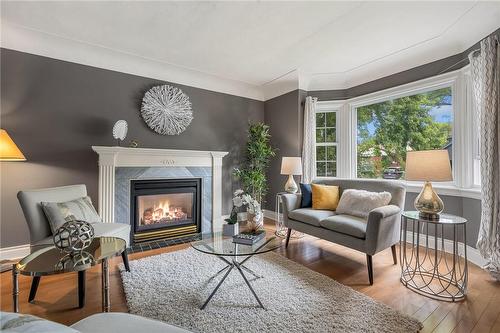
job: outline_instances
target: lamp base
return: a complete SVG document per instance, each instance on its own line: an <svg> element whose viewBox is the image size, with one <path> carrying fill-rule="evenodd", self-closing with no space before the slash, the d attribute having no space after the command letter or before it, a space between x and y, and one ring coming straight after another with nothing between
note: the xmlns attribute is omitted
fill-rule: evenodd
<svg viewBox="0 0 500 333"><path fill-rule="evenodd" d="M427 180L424 185L422 190L415 200L414 205L416 209L419 213L420 218L431 220L439 219L439 214L444 210L444 205L442 200L434 190L431 183Z"/></svg>
<svg viewBox="0 0 500 333"><path fill-rule="evenodd" d="M295 194L298 190L298 187L293 177L293 175L289 175L288 178L288 179L285 185L285 191L289 193Z"/></svg>

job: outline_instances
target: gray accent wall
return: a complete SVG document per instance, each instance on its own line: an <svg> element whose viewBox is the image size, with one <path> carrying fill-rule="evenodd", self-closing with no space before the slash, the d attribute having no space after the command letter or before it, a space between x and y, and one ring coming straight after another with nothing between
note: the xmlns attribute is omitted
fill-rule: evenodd
<svg viewBox="0 0 500 333"><path fill-rule="evenodd" d="M281 164L281 158L284 156L301 156L302 147L303 125L303 112L301 109L306 96L306 92L302 90L296 90L286 94L276 97L265 102L265 123L270 126L271 141L271 145L277 149L276 156L271 162L267 175L268 175L269 190L264 205L265 208L274 211L276 193L283 191L287 176L280 174Z"/></svg>
<svg viewBox="0 0 500 333"><path fill-rule="evenodd" d="M97 202L98 167L96 154L91 149L92 145L116 145L111 133L114 122L120 119L126 120L130 126L125 145L132 139L138 139L140 147L229 151L223 162L223 215L230 212L232 191L239 186L232 176L232 170L243 157L248 122L264 121L264 102L177 84L171 84L180 88L191 98L195 117L185 132L177 136L162 136L149 129L140 117L140 107L143 94L154 85L165 84L163 81L106 70L0 48L1 76L1 127L7 130L13 139L27 157L28 162L0 162L1 174L1 215L0 244L2 248L29 243L29 233L15 194L20 190L84 183L93 201Z"/></svg>

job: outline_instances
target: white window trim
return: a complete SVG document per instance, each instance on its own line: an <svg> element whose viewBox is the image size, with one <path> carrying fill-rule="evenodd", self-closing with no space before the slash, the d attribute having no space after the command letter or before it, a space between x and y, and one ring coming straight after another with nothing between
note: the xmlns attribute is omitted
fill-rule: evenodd
<svg viewBox="0 0 500 333"><path fill-rule="evenodd" d="M345 147L343 148L345 140L343 136L346 131L346 127L343 124L343 119L345 116L343 111L345 107L346 101L344 100L339 100L335 101L321 101L316 103L316 108L315 113L336 112L336 143L333 145L336 146L336 167L337 177L343 177L345 165L339 157L345 155ZM315 177L319 179L329 178L330 177ZM316 130L316 124L315 127Z"/></svg>
<svg viewBox="0 0 500 333"><path fill-rule="evenodd" d="M473 121L473 112L470 91L471 87L467 80L469 65L459 70L372 93L347 100L333 101L322 101L317 103L317 112L337 111L337 178L357 178L357 108L363 106L446 87L451 87L452 91L453 115L452 141L453 147L453 173L454 181L449 183L434 183L433 185L440 194L480 199L481 195L480 187L473 185L474 170L473 165L473 129L471 125ZM412 182L400 181L406 185L408 192L419 193L422 187L422 182Z"/></svg>
<svg viewBox="0 0 500 333"><path fill-rule="evenodd" d="M316 108L315 113L322 113L335 112L335 133L336 137L334 143L320 144L318 145L323 146L332 146L336 147L337 155L335 159L335 163L337 168L337 178L339 175L339 147L343 145L339 141L340 134L339 119L340 114L339 114L343 107L346 101L327 101L325 102L316 102ZM318 177L314 177L320 179L325 178L331 178L329 177ZM316 123L315 121L314 126L315 134L316 132ZM314 150L318 144L314 142ZM313 162L316 163L316 161Z"/></svg>

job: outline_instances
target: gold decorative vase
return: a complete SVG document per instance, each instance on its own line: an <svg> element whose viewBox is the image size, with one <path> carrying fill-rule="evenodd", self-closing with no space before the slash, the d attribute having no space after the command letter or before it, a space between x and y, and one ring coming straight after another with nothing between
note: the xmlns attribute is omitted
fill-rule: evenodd
<svg viewBox="0 0 500 333"><path fill-rule="evenodd" d="M444 205L442 200L434 190L430 181L425 181L424 185L420 193L415 200L414 204L415 208L419 211L421 217L427 219L439 219L439 214L444 210Z"/></svg>

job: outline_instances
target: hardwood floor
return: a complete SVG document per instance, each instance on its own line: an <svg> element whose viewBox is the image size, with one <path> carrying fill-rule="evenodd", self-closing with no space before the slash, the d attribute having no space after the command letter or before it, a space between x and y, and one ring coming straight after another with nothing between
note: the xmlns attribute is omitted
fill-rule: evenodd
<svg viewBox="0 0 500 333"><path fill-rule="evenodd" d="M394 265L390 248L373 256L374 284L369 286L365 254L309 236L299 239L291 239L288 249L282 247L276 252L309 268L332 278L394 308L417 318L423 322L424 326L423 332L500 332L500 283L496 282L485 272L473 264L469 266L469 290L467 300L457 303L452 303L436 301L417 294L404 287L399 281L400 265ZM82 318L101 311L100 267L94 267L87 272L87 285L86 306L82 309L78 309L77 284L77 273L43 277L34 304L27 303L32 278L21 276L19 280L20 290L20 311L70 325ZM111 311L128 312L117 264L121 263L121 256L110 261ZM4 311L12 311L11 282L11 271L0 274L0 308ZM129 255L131 260L162 253L175 251L189 247L188 243ZM267 221L266 228L272 231L272 221Z"/></svg>

